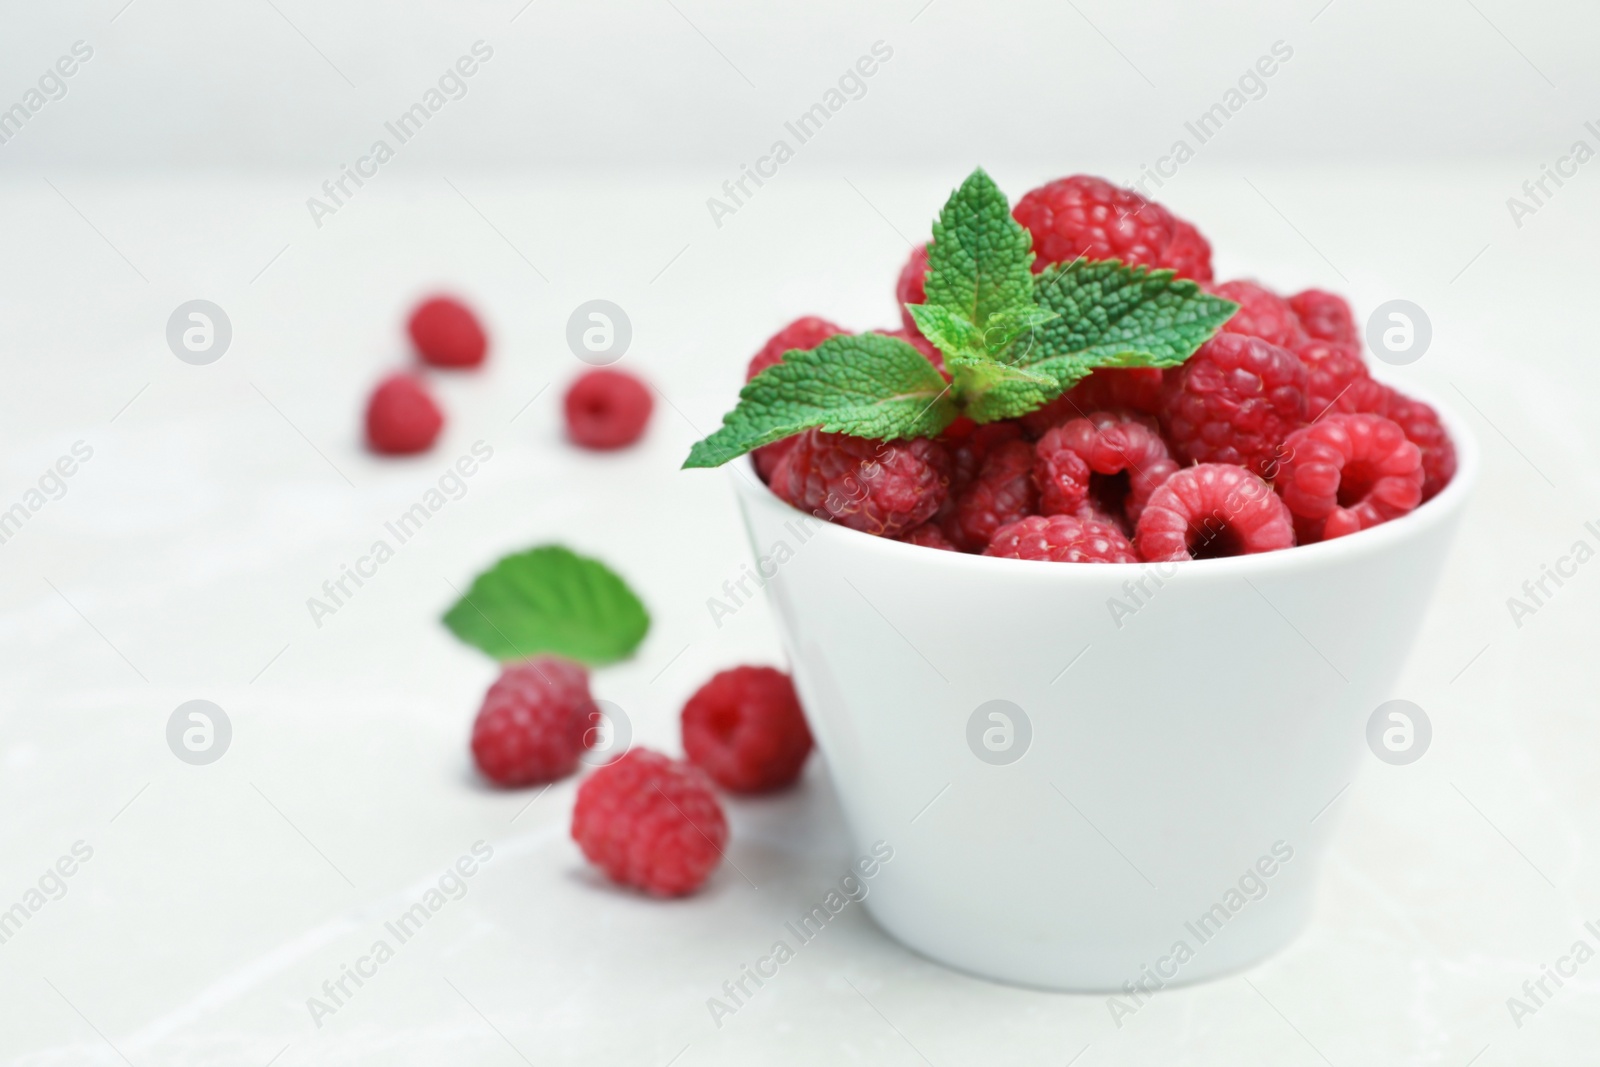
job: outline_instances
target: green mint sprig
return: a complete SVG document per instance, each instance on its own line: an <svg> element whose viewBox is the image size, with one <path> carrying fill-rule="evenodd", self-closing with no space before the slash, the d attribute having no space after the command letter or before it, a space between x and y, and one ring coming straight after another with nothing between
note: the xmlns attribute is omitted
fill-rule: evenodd
<svg viewBox="0 0 1600 1067"><path fill-rule="evenodd" d="M1169 367L1182 363L1238 309L1232 302L1204 293L1195 282L1176 279L1171 271L1129 266L1115 260L1076 261L1032 273L1031 235L1012 218L1006 197L979 168L950 196L933 227L924 304L907 306L921 333L939 349L952 379L948 383L910 343L876 334L832 337L810 351L792 350L745 385L719 430L694 445L683 467L716 467L753 449L810 428L885 440L935 436L961 414L981 423L1021 416L1055 399L1097 367Z"/></svg>

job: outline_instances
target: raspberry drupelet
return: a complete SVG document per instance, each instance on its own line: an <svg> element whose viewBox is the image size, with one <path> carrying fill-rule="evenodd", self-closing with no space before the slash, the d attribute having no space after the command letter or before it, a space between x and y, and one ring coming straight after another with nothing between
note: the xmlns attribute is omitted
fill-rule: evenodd
<svg viewBox="0 0 1600 1067"><path fill-rule="evenodd" d="M1239 309L1223 326L1221 330L1259 338L1277 346L1293 350L1309 339L1292 307L1286 300L1255 282L1246 280L1235 280L1207 287L1208 292L1239 304Z"/></svg>
<svg viewBox="0 0 1600 1067"><path fill-rule="evenodd" d="M570 833L587 858L616 882L662 897L686 895L699 888L719 863L728 837L728 823L705 774L694 766L645 749L636 748L590 775L578 789Z"/></svg>
<svg viewBox="0 0 1600 1067"><path fill-rule="evenodd" d="M1340 537L1382 523L1411 511L1420 503L1424 478L1419 448L1407 439L1401 427L1385 417L1369 414L1333 414L1290 435L1285 441L1284 456L1275 486L1294 518L1297 537L1301 544Z"/></svg>
<svg viewBox="0 0 1600 1067"><path fill-rule="evenodd" d="M1269 484L1244 468L1231 464L1207 463L1177 471L1155 490L1138 523L1134 543L1140 558L1148 562L1176 561L1228 557L1290 548L1295 542L1290 512Z"/></svg>

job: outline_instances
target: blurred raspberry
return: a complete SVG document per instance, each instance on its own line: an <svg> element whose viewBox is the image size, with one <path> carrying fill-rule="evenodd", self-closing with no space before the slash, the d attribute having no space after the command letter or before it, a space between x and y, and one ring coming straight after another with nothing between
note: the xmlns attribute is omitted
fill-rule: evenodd
<svg viewBox="0 0 1600 1067"><path fill-rule="evenodd" d="M1421 500L1430 500L1450 482L1457 468L1456 451L1435 410L1428 404L1408 397L1388 387L1383 387L1383 409L1377 412L1399 425L1408 439L1420 449L1424 480Z"/></svg>
<svg viewBox="0 0 1600 1067"><path fill-rule="evenodd" d="M1306 371L1300 360L1291 352L1254 337L1223 331L1212 338L1183 364L1165 372L1162 425L1178 459L1188 462L1238 464L1264 475L1272 471L1277 448L1288 434L1306 421Z"/></svg>
<svg viewBox="0 0 1600 1067"><path fill-rule="evenodd" d="M886 442L810 430L797 435L796 444L780 465L772 484L773 492L791 505L858 530L891 538L932 518L946 498L951 464L943 445L928 439Z"/></svg>
<svg viewBox="0 0 1600 1067"><path fill-rule="evenodd" d="M463 302L449 296L435 296L418 305L408 320L408 332L419 355L425 362L438 367L461 368L479 366L484 360L487 349L487 337L477 317Z"/></svg>
<svg viewBox="0 0 1600 1067"><path fill-rule="evenodd" d="M1259 338L1277 346L1294 350L1309 339L1290 304L1281 297L1255 282L1242 279L1207 287L1209 293L1239 303L1240 309L1221 327L1225 331Z"/></svg>
<svg viewBox="0 0 1600 1067"><path fill-rule="evenodd" d="M926 300L925 283L928 266L927 243L914 248L898 276L895 293L904 328L908 333L920 336L914 319L906 308L907 304L923 304Z"/></svg>
<svg viewBox="0 0 1600 1067"><path fill-rule="evenodd" d="M617 449L635 443L643 433L653 408L653 399L648 388L635 375L619 370L603 368L587 371L578 377L569 388L563 401L568 438L582 447L599 450Z"/></svg>
<svg viewBox="0 0 1600 1067"><path fill-rule="evenodd" d="M984 555L1008 558L1073 563L1135 563L1139 561L1126 537L1113 525L1063 514L1047 516L1029 516L998 529L985 550Z"/></svg>
<svg viewBox="0 0 1600 1067"><path fill-rule="evenodd" d="M958 551L957 547L949 540L936 521L925 522L901 535L896 539L909 544L948 551Z"/></svg>
<svg viewBox="0 0 1600 1067"><path fill-rule="evenodd" d="M1138 523L1134 543L1141 559L1148 562L1220 558L1289 548L1295 543L1290 512L1270 486L1248 470L1233 464L1207 463L1177 471L1155 490Z"/></svg>
<svg viewBox="0 0 1600 1067"><path fill-rule="evenodd" d="M369 400L365 416L366 435L370 447L378 453L395 455L418 453L431 448L443 425L443 416L437 404L419 379L405 373L397 373L385 379L377 386Z"/></svg>
<svg viewBox="0 0 1600 1067"><path fill-rule="evenodd" d="M1071 262L1081 257L1090 260L1118 259L1130 265L1172 269L1180 277L1206 282L1212 278L1209 245L1193 226L1173 216L1167 209L1135 192L1094 177L1079 175L1056 180L1026 193L1015 206L1012 216L1032 234L1036 273L1049 264Z"/></svg>
<svg viewBox="0 0 1600 1067"><path fill-rule="evenodd" d="M592 773L578 789L570 833L588 860L601 868L612 880L660 896L683 896L699 888L719 863L728 838L727 821L704 773L695 767L638 747Z"/></svg>
<svg viewBox="0 0 1600 1067"><path fill-rule="evenodd" d="M486 694L472 730L471 751L482 775L499 785L511 787L550 782L572 773L590 741L588 733L599 712L590 695L587 672L581 665L554 656L544 656L506 665Z"/></svg>
<svg viewBox="0 0 1600 1067"><path fill-rule="evenodd" d="M941 522L944 532L951 542L964 551L979 552L985 548L998 528L1034 513L1036 509L1037 491L1032 479L1033 447L1020 437L1020 430L1011 426L1017 436L994 445L981 447L982 457L976 471Z"/></svg>
<svg viewBox="0 0 1600 1067"><path fill-rule="evenodd" d="M688 759L723 787L738 792L753 793L781 789L795 783L812 748L812 739L789 675L769 667L742 666L717 673L691 697L682 710L681 720L684 750Z"/></svg>
<svg viewBox="0 0 1600 1067"><path fill-rule="evenodd" d="M1392 420L1373 414L1333 414L1288 436L1285 442L1285 455L1275 487L1292 514L1298 541L1303 544L1343 536L1385 522L1413 510L1421 500L1423 476L1420 451Z"/></svg>
<svg viewBox="0 0 1600 1067"><path fill-rule="evenodd" d="M1070 419L1084 417L1093 412L1123 410L1152 415L1159 413L1163 378L1161 370L1156 368L1097 368L1059 397L1042 407L1022 417L1022 421L1029 433L1037 437L1053 426Z"/></svg>
<svg viewBox="0 0 1600 1067"><path fill-rule="evenodd" d="M1356 345L1359 358L1360 336L1349 304L1339 295L1316 289L1308 289L1289 297L1288 302L1298 318L1306 334L1320 340Z"/></svg>

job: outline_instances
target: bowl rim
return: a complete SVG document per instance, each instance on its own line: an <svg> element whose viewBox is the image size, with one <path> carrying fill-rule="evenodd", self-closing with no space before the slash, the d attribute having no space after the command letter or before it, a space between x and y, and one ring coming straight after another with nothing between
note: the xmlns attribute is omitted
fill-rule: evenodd
<svg viewBox="0 0 1600 1067"><path fill-rule="evenodd" d="M1180 572L1211 577L1246 576L1322 567L1381 553L1396 543L1413 539L1453 519L1462 511L1479 474L1479 444L1456 411L1427 390L1409 384L1402 390L1382 371L1373 377L1412 398L1429 404L1437 413L1457 452L1457 469L1449 484L1434 497L1403 517L1339 538L1282 550L1232 557L1171 562L1099 563L1086 567L1062 566L1040 567L1045 561L1015 559L933 549L859 531L805 512L778 498L756 474L751 457L737 459L729 472L740 495L749 502L782 509L816 522L815 536L854 539L843 542L868 557L881 552L902 563L922 558L932 566L986 568L992 573L1031 574L1034 580L1069 581L1082 577L1124 575L1166 565L1180 567Z"/></svg>

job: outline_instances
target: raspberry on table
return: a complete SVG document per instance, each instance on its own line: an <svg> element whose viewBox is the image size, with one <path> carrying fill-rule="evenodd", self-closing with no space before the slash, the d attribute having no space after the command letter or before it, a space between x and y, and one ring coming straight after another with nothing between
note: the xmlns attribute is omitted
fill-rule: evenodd
<svg viewBox="0 0 1600 1067"><path fill-rule="evenodd" d="M1222 330L1259 338L1277 346L1294 350L1309 339L1292 307L1286 300L1255 282L1246 280L1234 280L1206 288L1209 293L1240 304L1239 310L1222 326Z"/></svg>
<svg viewBox="0 0 1600 1067"><path fill-rule="evenodd" d="M1247 469L1234 464L1206 463L1176 471L1154 491L1137 524L1134 544L1142 561L1156 562L1229 557L1288 548L1296 544L1290 510L1267 483Z"/></svg>
<svg viewBox="0 0 1600 1067"><path fill-rule="evenodd" d="M443 425L443 414L423 383L412 375L397 372L380 382L369 399L365 417L366 436L370 447L378 453L397 455L419 453L431 448Z"/></svg>
<svg viewBox="0 0 1600 1067"><path fill-rule="evenodd" d="M517 787L553 781L573 773L584 750L592 743L591 728L600 713L590 695L587 670L579 664L555 656L542 656L506 665L485 696L472 730L471 749L476 764L484 776L500 786Z"/></svg>
<svg viewBox="0 0 1600 1067"><path fill-rule="evenodd" d="M906 305L926 303L925 285L928 265L927 243L914 247L897 279L895 293L904 329L912 335L921 336L915 321Z"/></svg>
<svg viewBox="0 0 1600 1067"><path fill-rule="evenodd" d="M770 667L742 666L717 673L692 695L681 711L683 747L688 760L706 772L718 784L735 792L756 793L786 788L796 781L814 744L790 676Z"/></svg>
<svg viewBox="0 0 1600 1067"><path fill-rule="evenodd" d="M1368 414L1332 414L1288 436L1275 487L1294 518L1297 540L1303 544L1344 536L1406 514L1420 503L1424 477L1419 448L1407 439L1401 427L1383 416Z"/></svg>
<svg viewBox="0 0 1600 1067"><path fill-rule="evenodd" d="M999 528L984 551L984 555L1006 558L1073 563L1135 563L1139 560L1128 540L1115 525L1065 514L1029 516Z"/></svg>
<svg viewBox="0 0 1600 1067"><path fill-rule="evenodd" d="M1154 490L1178 468L1159 433L1137 417L1102 411L1064 423L1048 431L1035 445L1034 479L1040 490L1040 514L1076 513L1085 500L1092 500L1097 513L1123 517L1131 531Z"/></svg>
<svg viewBox="0 0 1600 1067"><path fill-rule="evenodd" d="M1258 338L1223 331L1201 346L1184 364L1167 370L1163 390L1162 425L1178 459L1188 462L1238 464L1264 476L1272 472L1276 451L1284 438L1306 421L1306 369L1295 354Z"/></svg>
<svg viewBox="0 0 1600 1067"><path fill-rule="evenodd" d="M720 862L729 834L726 818L705 774L696 767L641 748L633 748L617 760L596 770L578 787L570 833L589 861L597 865L614 881L662 897L687 895L700 887Z"/></svg>
<svg viewBox="0 0 1600 1067"><path fill-rule="evenodd" d="M1306 334L1315 339L1356 345L1359 357L1360 336L1349 304L1337 294L1317 289L1307 289L1289 297L1288 301Z"/></svg>
<svg viewBox="0 0 1600 1067"><path fill-rule="evenodd" d="M438 367L453 368L475 367L483 363L487 349L487 336L475 314L461 301L449 296L437 296L426 300L417 306L408 320L408 332L419 355L425 362Z"/></svg>
<svg viewBox="0 0 1600 1067"><path fill-rule="evenodd" d="M943 445L926 438L886 442L811 429L801 433L775 473L771 486L775 495L796 507L857 530L892 538L930 519L945 501L950 473L950 460Z"/></svg>
<svg viewBox="0 0 1600 1067"><path fill-rule="evenodd" d="M1399 425L1408 439L1420 449L1424 478L1421 500L1431 500L1454 476L1457 466L1456 451L1435 410L1429 405L1384 386L1382 398L1382 410L1375 411Z"/></svg>
<svg viewBox="0 0 1600 1067"><path fill-rule="evenodd" d="M1212 278L1210 246L1193 226L1173 216L1167 209L1133 191L1090 176L1079 175L1056 180L1024 194L1013 210L1013 217L1032 234L1036 273L1050 264L1071 262L1080 258L1091 260L1117 259L1129 265L1173 269L1177 276L1204 282Z"/></svg>
<svg viewBox="0 0 1600 1067"><path fill-rule="evenodd" d="M1163 378L1161 369L1151 367L1125 368L1102 367L1093 370L1063 394L1042 407L1021 417L1021 421L1031 435L1040 436L1051 427L1074 418L1084 417L1094 412L1123 410L1155 416L1160 409Z"/></svg>
<svg viewBox="0 0 1600 1067"><path fill-rule="evenodd" d="M585 371L569 388L563 401L568 437L582 447L599 450L610 450L634 444L642 435L653 409L653 399L647 386L637 377L624 371L607 368Z"/></svg>
<svg viewBox="0 0 1600 1067"><path fill-rule="evenodd" d="M947 551L959 551L956 545L950 541L936 521L929 520L900 535L897 540L910 544Z"/></svg>
<svg viewBox="0 0 1600 1067"><path fill-rule="evenodd" d="M1003 526L1035 513L1038 493L1032 478L1034 449L1027 441L1020 439L1020 431L1011 426L1018 436L986 448L976 471L943 519L942 526L949 540L965 552L980 552L988 545L996 530Z"/></svg>
<svg viewBox="0 0 1600 1067"><path fill-rule="evenodd" d="M828 338L847 332L830 322L815 316L805 316L791 322L769 338L747 364L746 383L754 378L763 370L782 361L783 354L791 350L811 350ZM788 437L756 449L751 454L760 478L770 484L779 461L793 446L795 437Z"/></svg>

